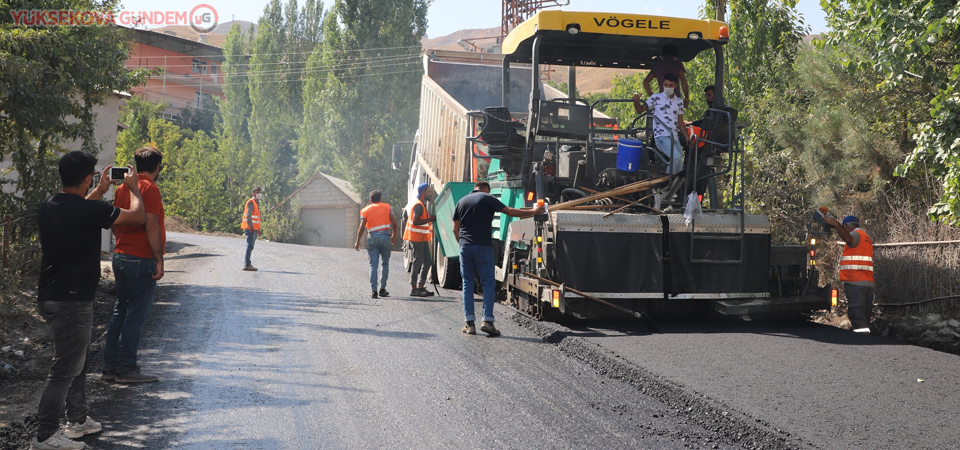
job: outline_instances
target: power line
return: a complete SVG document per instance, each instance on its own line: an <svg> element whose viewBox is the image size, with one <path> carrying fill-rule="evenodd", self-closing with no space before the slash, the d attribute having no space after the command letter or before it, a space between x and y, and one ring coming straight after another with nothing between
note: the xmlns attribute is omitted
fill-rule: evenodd
<svg viewBox="0 0 960 450"><path fill-rule="evenodd" d="M385 55L373 57L362 57L358 59L341 58L328 61L334 63L345 61L359 61L368 60L372 61L383 60L389 60L397 58L410 58L419 57L421 53L410 53L398 55ZM227 64L223 63L219 66L227 65L230 67L269 66L278 65L289 65L306 64L310 62L309 60L303 60L301 61L289 61L267 62L243 64ZM139 64L141 66L160 68L187 67L195 67L197 64L151 64L148 62ZM188 56L176 56L164 58L165 59L183 59L190 58L189 54ZM147 60L160 58L161 57L138 57L130 59L147 59Z"/></svg>
<svg viewBox="0 0 960 450"><path fill-rule="evenodd" d="M183 54L186 56L202 58L237 57L267 56L284 55L311 55L316 52L316 48L310 51L294 52L262 53L251 54L243 53L234 54L218 53L214 53L208 54L202 53L195 55L189 55ZM375 48L347 49L336 49L337 52L363 52L389 50L412 49L423 49L422 45L414 46L383 47ZM157 48L163 48L156 46L140 42L141 45L145 45ZM142 58L163 58L159 57L151 56ZM320 52L324 51L321 47Z"/></svg>
<svg viewBox="0 0 960 450"><path fill-rule="evenodd" d="M227 113L219 109L213 109L194 105L195 99L186 98L163 93L158 93L151 91L146 91L142 95L182 100L185 106L195 111L199 110L203 111L207 111L220 114L226 116L248 119L250 117ZM404 71L377 73L354 75L346 77L342 77L339 79L350 79L381 75L388 75L410 73L417 73L421 71L414 70L412 71ZM301 82L305 80L276 80L257 83L260 84L269 84L293 82ZM269 123L292 126L288 123L272 121ZM246 83L234 83L237 84L248 84ZM294 126L298 126L302 124L295 124Z"/></svg>
<svg viewBox="0 0 960 450"><path fill-rule="evenodd" d="M290 75L317 75L326 73L356 69L379 69L383 68L408 66L413 62L402 62L404 63L385 64L368 67L350 67L344 68L340 67L330 69L326 68L308 69L294 69L282 71L250 72L242 75L249 81L240 81L232 83L222 83L210 82L205 84L198 80L194 83L192 78L186 78L190 83L175 83L179 86L195 87L210 86L230 86L246 84L252 82L251 78L257 75L285 76ZM356 77L371 76L389 73L372 73L351 75L340 77L343 79L348 79ZM420 68L408 72L420 72ZM401 73L399 72L389 72L392 73Z"/></svg>

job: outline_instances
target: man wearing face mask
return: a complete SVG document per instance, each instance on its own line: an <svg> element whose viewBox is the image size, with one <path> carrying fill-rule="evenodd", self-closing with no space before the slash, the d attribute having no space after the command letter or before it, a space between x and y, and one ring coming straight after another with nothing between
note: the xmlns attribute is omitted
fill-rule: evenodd
<svg viewBox="0 0 960 450"><path fill-rule="evenodd" d="M667 166L667 174L677 174L683 166L681 145L678 138L678 131L683 132L684 122L683 118L684 108L683 100L674 94L678 83L678 76L673 73L667 73L664 77L664 91L650 96L644 104L639 94L635 94L632 99L637 113L642 114L649 109L654 117L653 123L655 142L658 156Z"/></svg>
<svg viewBox="0 0 960 450"><path fill-rule="evenodd" d="M102 230L117 225L142 225L145 219L136 173L128 172L123 181L129 193L128 207L121 208L99 201L108 191L112 182L108 176L112 166L107 166L100 175L95 171L96 157L84 151L73 151L61 156L58 169L63 188L61 192L48 197L39 208L39 237L41 249L41 264L37 294L39 313L47 324L54 348L54 358L38 405L36 437L29 448L37 450L84 448L84 443L71 440L102 431L102 425L89 417L85 393L86 368L91 337L95 296L100 276L100 251ZM67 426L61 428L60 421L66 408Z"/></svg>
<svg viewBox="0 0 960 450"><path fill-rule="evenodd" d="M241 227L244 231L244 235L247 243L243 271L257 271L258 269L251 264L251 255L257 238L261 233L261 217L259 203L262 197L262 190L260 186L253 188L253 197L247 200L244 210Z"/></svg>

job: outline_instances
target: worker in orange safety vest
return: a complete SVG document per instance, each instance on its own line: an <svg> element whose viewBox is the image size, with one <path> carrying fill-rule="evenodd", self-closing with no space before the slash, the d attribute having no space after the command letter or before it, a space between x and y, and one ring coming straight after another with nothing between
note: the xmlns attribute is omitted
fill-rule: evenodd
<svg viewBox="0 0 960 450"><path fill-rule="evenodd" d="M369 195L369 204L360 211L360 222L354 247L358 252L363 231L365 227L368 233L367 246L370 268L371 298L388 297L390 293L385 289L389 272L389 262L392 248L396 243L396 239L398 232L398 223L389 204L381 201L382 193L378 190L372 190ZM382 265L381 273L379 279L379 291L378 287L378 265Z"/></svg>
<svg viewBox="0 0 960 450"><path fill-rule="evenodd" d="M829 216L823 218L824 223L837 229L839 236L845 243L841 257L839 271L839 280L844 283L844 291L848 305L848 315L854 332L861 333L870 333L869 327L872 314L874 285L873 241L865 231L861 229L859 219L849 214L840 222Z"/></svg>
<svg viewBox="0 0 960 450"><path fill-rule="evenodd" d="M418 186L418 196L416 201L411 205L403 237L412 250L412 262L410 282L411 286L410 297L426 297L435 295L424 287L427 275L432 265L432 258L430 247L432 240L432 223L436 221L436 217L428 212L425 202L431 201L435 196L435 191L427 182Z"/></svg>
<svg viewBox="0 0 960 450"><path fill-rule="evenodd" d="M240 227L244 231L244 235L247 243L243 271L257 271L258 269L251 264L251 255L257 238L261 233L261 217L259 203L262 197L262 188L258 186L253 189L253 197L247 200L245 205Z"/></svg>

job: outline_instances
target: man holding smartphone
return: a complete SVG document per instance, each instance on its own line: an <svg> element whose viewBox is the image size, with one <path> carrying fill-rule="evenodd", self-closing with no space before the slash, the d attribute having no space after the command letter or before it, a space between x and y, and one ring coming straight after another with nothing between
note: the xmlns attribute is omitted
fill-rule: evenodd
<svg viewBox="0 0 960 450"><path fill-rule="evenodd" d="M143 328L152 308L157 281L164 276L164 251L165 245L164 210L159 189L155 183L162 168L162 155L159 150L144 146L136 151L134 157L137 170L138 187L142 195L145 213L145 224L135 226L114 226L113 230L116 237L116 246L113 258L113 269L117 286L117 299L114 310L106 335L101 379L121 383L138 383L158 381L158 376L142 373L137 363L137 352ZM125 208L131 200L131 190L123 184L115 193L114 207Z"/></svg>
<svg viewBox="0 0 960 450"><path fill-rule="evenodd" d="M88 416L88 407L85 400L85 371L92 330L94 301L100 275L101 230L118 225L138 225L144 222L143 207L135 175L122 180L130 193L130 201L126 208L119 208L100 200L110 187L109 166L103 170L97 183L96 157L84 151L73 151L61 156L58 170L63 187L62 191L46 199L39 209L39 232L42 258L38 287L39 312L47 324L54 346L54 358L38 406L38 424L36 438L29 447L35 450L84 448L84 444L71 440L102 431L102 425ZM67 427L60 428L60 419L66 407Z"/></svg>

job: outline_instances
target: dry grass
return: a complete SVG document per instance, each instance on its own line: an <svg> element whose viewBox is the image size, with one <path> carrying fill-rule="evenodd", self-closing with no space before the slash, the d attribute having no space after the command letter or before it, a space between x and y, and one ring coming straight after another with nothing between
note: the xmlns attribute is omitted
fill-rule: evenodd
<svg viewBox="0 0 960 450"><path fill-rule="evenodd" d="M941 314L952 318L960 318L960 243L932 245L913 245L889 247L877 246L874 252L875 277L876 281L875 302L885 316L920 316L931 313ZM960 229L930 220L923 211L927 208L907 203L901 199L882 198L874 211L866 211L858 214L875 244L956 241L960 240ZM833 233L819 247L821 282L840 286L836 272L842 246L832 244L838 240Z"/></svg>

